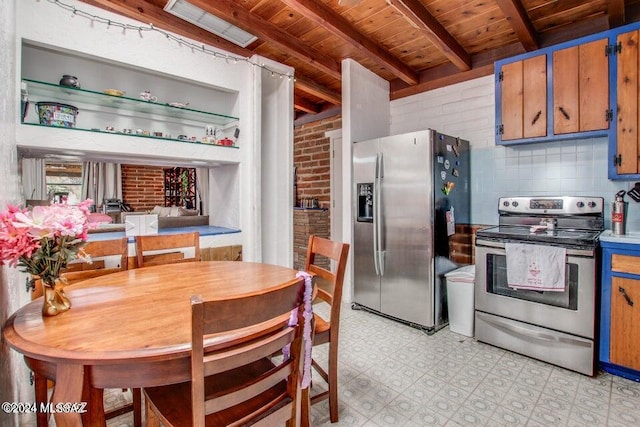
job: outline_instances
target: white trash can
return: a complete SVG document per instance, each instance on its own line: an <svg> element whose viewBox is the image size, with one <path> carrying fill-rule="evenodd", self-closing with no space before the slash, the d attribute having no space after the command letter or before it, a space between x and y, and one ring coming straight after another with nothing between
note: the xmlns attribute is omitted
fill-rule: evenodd
<svg viewBox="0 0 640 427"><path fill-rule="evenodd" d="M475 265L468 265L452 271L445 274L447 293L448 312L450 331L470 337L474 337L474 293L475 271Z"/></svg>

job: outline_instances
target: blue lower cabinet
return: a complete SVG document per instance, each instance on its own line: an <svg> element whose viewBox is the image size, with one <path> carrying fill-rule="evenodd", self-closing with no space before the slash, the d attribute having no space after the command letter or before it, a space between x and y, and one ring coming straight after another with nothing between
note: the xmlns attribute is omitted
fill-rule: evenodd
<svg viewBox="0 0 640 427"><path fill-rule="evenodd" d="M601 368L607 372L640 382L640 245L615 242L602 241L602 278L599 358Z"/></svg>

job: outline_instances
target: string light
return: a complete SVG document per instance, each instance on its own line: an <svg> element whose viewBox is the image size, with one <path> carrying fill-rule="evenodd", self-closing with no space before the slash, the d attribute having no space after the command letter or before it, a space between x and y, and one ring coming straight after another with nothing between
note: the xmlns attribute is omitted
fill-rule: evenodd
<svg viewBox="0 0 640 427"><path fill-rule="evenodd" d="M235 65L239 62L243 62L255 67L260 68L270 73L271 77L277 76L281 78L287 77L289 81L295 81L293 74L280 72L272 69L263 63L257 63L247 58L220 53L208 48L202 44L196 44L165 31L157 28L151 23L147 26L137 26L126 24L96 15L91 14L59 0L46 0L68 11L72 12L72 17L79 16L90 20L92 28L95 22L106 24L108 30L112 27L122 28L124 35L127 29L136 30L141 38L143 37L143 31L155 32L165 36L168 40L177 42L180 47L184 46L191 49L193 52L197 51L207 54L216 58L223 58L227 64L231 59Z"/></svg>

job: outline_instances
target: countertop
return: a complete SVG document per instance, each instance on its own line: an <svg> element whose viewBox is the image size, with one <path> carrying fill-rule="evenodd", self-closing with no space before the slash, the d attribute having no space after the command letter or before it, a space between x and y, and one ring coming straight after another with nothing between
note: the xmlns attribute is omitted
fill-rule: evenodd
<svg viewBox="0 0 640 427"><path fill-rule="evenodd" d="M242 230L215 226L185 226L187 227L168 228L158 229L158 235L169 234L175 234L192 232L196 231L200 233L200 236L206 236L226 234L238 233ZM114 231L112 232L107 232L89 233L89 237L88 241L96 241L120 238L125 236L125 231ZM128 242L132 244L135 240L133 236L129 236Z"/></svg>
<svg viewBox="0 0 640 427"><path fill-rule="evenodd" d="M640 244L640 232L629 232L624 235L613 235L611 230L605 230L600 236L600 242L606 242L624 244Z"/></svg>

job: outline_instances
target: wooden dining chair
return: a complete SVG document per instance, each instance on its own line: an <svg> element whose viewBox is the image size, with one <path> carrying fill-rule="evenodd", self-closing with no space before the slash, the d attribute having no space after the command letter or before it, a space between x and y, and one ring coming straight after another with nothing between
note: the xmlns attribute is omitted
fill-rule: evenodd
<svg viewBox="0 0 640 427"><path fill-rule="evenodd" d="M314 313L315 323L315 330L313 345L329 344L328 357L328 366L327 371L313 359L312 366L328 384L328 390L310 397L311 405L329 398L330 418L332 423L338 421L338 383L337 379L338 369L338 344L340 313L344 275L349 248L349 244L333 241L313 235L310 235L308 243L305 270L316 275L317 292L316 299L327 303L330 308L327 320ZM328 262L335 261L335 271L331 272ZM309 393L309 389L305 389L304 393ZM323 261L326 265L321 265Z"/></svg>
<svg viewBox="0 0 640 427"><path fill-rule="evenodd" d="M199 232L191 232L189 233L135 236L136 251L136 264L138 268L147 266L176 263L201 261ZM185 253L178 249L190 248L194 252L194 257L185 258ZM159 254L157 251L163 251ZM166 250L174 250L169 252Z"/></svg>
<svg viewBox="0 0 640 427"><path fill-rule="evenodd" d="M298 426L300 418L300 378L303 320L293 326L288 325L292 310L297 310L298 319L303 319L304 279L298 278L282 284L275 290L232 298L205 301L199 296L191 297L191 381L183 383L144 389L146 408L147 427L172 426L237 426L257 423L262 426ZM289 349L289 358L271 358L287 345Z"/></svg>
<svg viewBox="0 0 640 427"><path fill-rule="evenodd" d="M119 271L128 270L128 237L90 242L82 248L90 257L91 261L87 262L82 260L69 264L61 276L66 286L87 279L101 276ZM133 402L105 411L105 418L110 419L131 411L134 413L134 426L141 426L142 416L141 390L135 387L132 391ZM47 401L47 389L54 385L53 381L34 373L35 400L37 405ZM32 291L32 300L43 295L42 283L40 279L35 279ZM37 419L37 426L48 426L47 414L38 412ZM103 389L92 389L90 395L92 399L103 400ZM111 267L105 260L110 257L114 258L117 266Z"/></svg>

